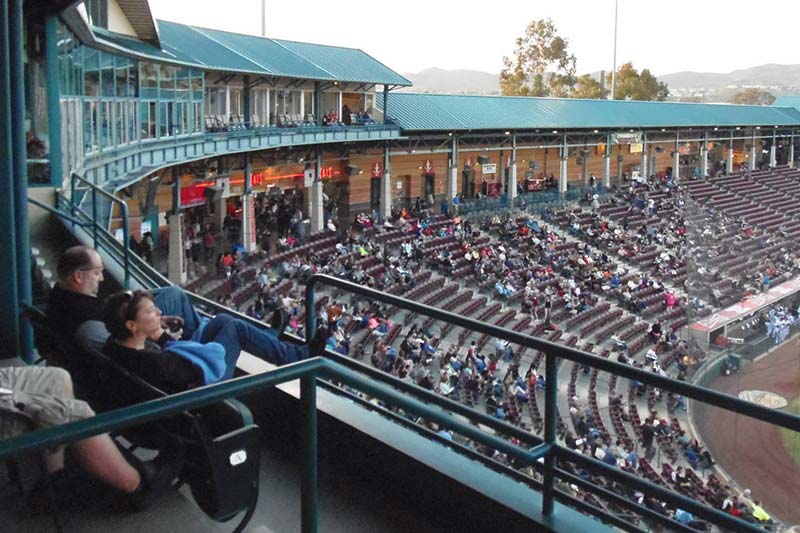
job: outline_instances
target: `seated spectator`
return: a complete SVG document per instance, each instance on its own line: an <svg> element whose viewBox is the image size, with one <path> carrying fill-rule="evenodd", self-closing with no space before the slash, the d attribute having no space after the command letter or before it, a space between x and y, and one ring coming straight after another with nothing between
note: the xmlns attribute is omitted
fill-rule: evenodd
<svg viewBox="0 0 800 533"><path fill-rule="evenodd" d="M52 367L0 367L0 411L17 414L26 419L37 429L44 429L92 417L94 413L87 403L74 398L71 377L65 370ZM132 463L126 460L108 434L100 434L70 443L71 456L85 471L125 496L128 502L137 507L146 503L146 497L169 487L180 467L180 462L161 454L155 460L146 462L136 461ZM63 446L46 451L45 461L48 474L58 490L58 480L66 475L64 470L65 462ZM13 437L27 429L18 418L0 416L0 440ZM43 484L39 483L32 494L36 499Z"/></svg>
<svg viewBox="0 0 800 533"><path fill-rule="evenodd" d="M108 297L104 313L104 323L111 336L102 352L130 371L168 393L173 393L231 378L234 372L241 348L235 340L226 338L227 346L202 336L199 343L188 341L176 342L162 326L161 313L154 303L152 296L144 291L123 291ZM212 323L206 328L206 334L220 330L219 324ZM224 314L215 318L224 318Z"/></svg>
<svg viewBox="0 0 800 533"><path fill-rule="evenodd" d="M99 255L90 247L76 246L67 250L59 261L57 269L59 281L49 294L47 310L48 324L65 338L74 341L81 349L100 350L105 344L110 335L104 324L104 303L97 298L99 284L103 279L103 264ZM254 355L272 363L280 365L300 360L308 357L308 347L281 342L274 333L225 314L210 319L200 316L193 307L186 293L178 287L168 287L153 291L152 301L163 313L162 329L169 330L171 324L180 323L181 329L180 339L201 342L217 341L231 348L236 345ZM81 361L77 360L69 362L81 366ZM322 347L318 338L315 347ZM213 323L214 327L206 331Z"/></svg>

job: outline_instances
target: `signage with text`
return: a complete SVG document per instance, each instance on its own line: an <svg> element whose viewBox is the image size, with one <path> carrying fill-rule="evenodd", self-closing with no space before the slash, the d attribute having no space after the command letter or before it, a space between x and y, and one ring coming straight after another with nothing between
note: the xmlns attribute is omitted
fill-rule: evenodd
<svg viewBox="0 0 800 533"><path fill-rule="evenodd" d="M616 133L612 134L612 144L627 144L642 143L642 132L631 132L629 133Z"/></svg>
<svg viewBox="0 0 800 533"><path fill-rule="evenodd" d="M482 173L485 174L495 174L496 172L496 164L494 163L490 163L488 164L483 164L482 167Z"/></svg>

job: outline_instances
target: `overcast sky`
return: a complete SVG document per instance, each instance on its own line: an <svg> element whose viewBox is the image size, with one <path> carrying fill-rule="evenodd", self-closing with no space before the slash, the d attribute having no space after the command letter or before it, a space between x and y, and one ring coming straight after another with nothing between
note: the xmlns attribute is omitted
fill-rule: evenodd
<svg viewBox="0 0 800 533"><path fill-rule="evenodd" d="M334 0L267 0L267 37L360 48L399 73L414 73L429 67L500 72L503 55L512 55L515 40L531 20L550 17L554 22L560 35L569 39L571 52L576 56L579 74L612 69L613 56L614 0L539 0L398 0L394 1ZM618 65L631 60L636 68L649 68L657 75L686 70L705 72L727 72L767 63L800 64L797 40L800 10L800 0L774 0L758 2L738 0L674 0L668 3L637 0L619 0ZM257 35L261 35L261 0L149 0L155 17L199 26Z"/></svg>

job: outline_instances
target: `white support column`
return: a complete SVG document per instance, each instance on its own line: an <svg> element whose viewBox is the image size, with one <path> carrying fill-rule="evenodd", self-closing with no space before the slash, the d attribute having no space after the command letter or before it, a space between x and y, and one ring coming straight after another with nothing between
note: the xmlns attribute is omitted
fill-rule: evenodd
<svg viewBox="0 0 800 533"><path fill-rule="evenodd" d="M389 146L385 144L384 149L384 171L381 179L380 190L381 188L380 207L380 217L382 221L388 220L391 216L392 198L392 182L390 168Z"/></svg>
<svg viewBox="0 0 800 533"><path fill-rule="evenodd" d="M605 151L603 158L603 186L608 189L610 187L611 175L611 154L612 150L611 143L611 135L607 134L606 138L606 142Z"/></svg>
<svg viewBox="0 0 800 533"><path fill-rule="evenodd" d="M457 144L458 142L456 136L453 136L450 157L450 167L448 168L448 172L446 186L446 192L448 205L452 207L454 198L458 192L458 153Z"/></svg>
<svg viewBox="0 0 800 533"><path fill-rule="evenodd" d="M733 134L731 131L731 136L729 144L728 153L726 160L726 174L730 175L733 173L734 157L734 143Z"/></svg>
<svg viewBox="0 0 800 533"><path fill-rule="evenodd" d="M680 179L680 136L679 132L676 132L675 149L673 153L673 181Z"/></svg>
<svg viewBox="0 0 800 533"><path fill-rule="evenodd" d="M703 178L708 176L708 147L707 149L708 141L708 134L706 133L702 142L700 149L700 173Z"/></svg>
<svg viewBox="0 0 800 533"><path fill-rule="evenodd" d="M509 210L513 211L514 201L517 196L517 190L518 186L517 182L516 139L516 135L513 135L509 165L509 175L507 185L507 194L509 201Z"/></svg>
<svg viewBox="0 0 800 533"><path fill-rule="evenodd" d="M169 215L168 222L169 247L168 256L168 279L175 284L181 284L186 282L187 278L184 243L183 242L183 217L181 213Z"/></svg>
<svg viewBox="0 0 800 533"><path fill-rule="evenodd" d="M225 218L227 213L227 199L221 195L217 201L215 207L215 227L216 231L221 232L223 227Z"/></svg>
<svg viewBox="0 0 800 533"><path fill-rule="evenodd" d="M748 167L751 171L756 169L756 135L754 130L752 138L752 142L750 150Z"/></svg>
<svg viewBox="0 0 800 533"><path fill-rule="evenodd" d="M794 133L792 132L790 136L790 140L788 160L788 164L790 168L794 168L795 165L794 160L795 159L794 152Z"/></svg>
<svg viewBox="0 0 800 533"><path fill-rule="evenodd" d="M310 219L310 230L312 234L320 232L324 230L323 189L323 182L317 177L311 186L307 188L307 193L310 199L309 211Z"/></svg>
<svg viewBox="0 0 800 533"><path fill-rule="evenodd" d="M242 223L241 232L242 244L246 252L251 253L255 251L256 247L256 235L254 205L252 193L244 193L241 198L242 204ZM245 179L249 179L247 176Z"/></svg>
<svg viewBox="0 0 800 533"><path fill-rule="evenodd" d="M777 166L777 152L776 154L777 146L777 138L775 133L773 133L773 136L769 154L769 161L770 161L769 165L773 168Z"/></svg>
<svg viewBox="0 0 800 533"><path fill-rule="evenodd" d="M225 115L224 113L225 118L228 123L230 122L231 109L230 94L230 86L226 84L225 89Z"/></svg>
<svg viewBox="0 0 800 533"><path fill-rule="evenodd" d="M563 194L567 191L568 185L568 148L566 135L564 135L560 152L560 167L558 187L559 193Z"/></svg>
<svg viewBox="0 0 800 533"><path fill-rule="evenodd" d="M641 158L640 170L642 179L646 180L649 178L648 167L648 147L647 134L645 131L643 134L643 142Z"/></svg>

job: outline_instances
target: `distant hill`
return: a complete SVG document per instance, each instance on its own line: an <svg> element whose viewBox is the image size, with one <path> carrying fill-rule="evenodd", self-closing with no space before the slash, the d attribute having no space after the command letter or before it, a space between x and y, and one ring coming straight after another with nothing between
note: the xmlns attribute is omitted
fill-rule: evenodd
<svg viewBox="0 0 800 533"><path fill-rule="evenodd" d="M727 73L700 73L686 71L658 76L659 80L665 82L668 86L678 88L721 88L734 85L739 87L747 85L786 87L800 87L800 65L788 65L767 64L745 69L737 70Z"/></svg>
<svg viewBox="0 0 800 533"><path fill-rule="evenodd" d="M448 70L437 68L429 68L417 73L406 73L402 74L413 83L413 87L406 90L418 92L465 94L499 94L500 90L499 83L499 75L480 71L462 69L460 70Z"/></svg>
<svg viewBox="0 0 800 533"><path fill-rule="evenodd" d="M727 73L707 73L687 71L665 74L657 76L658 80L667 84L670 89L671 97L696 96L698 101L726 101L736 93L746 87L761 87L775 95L790 94L800 94L800 65L766 64L750 68L737 70ZM449 70L438 68L429 68L417 73L404 73L403 75L413 82L413 87L403 90L418 92L491 95L500 93L499 74L470 70ZM597 79L600 72L596 72L591 75Z"/></svg>

